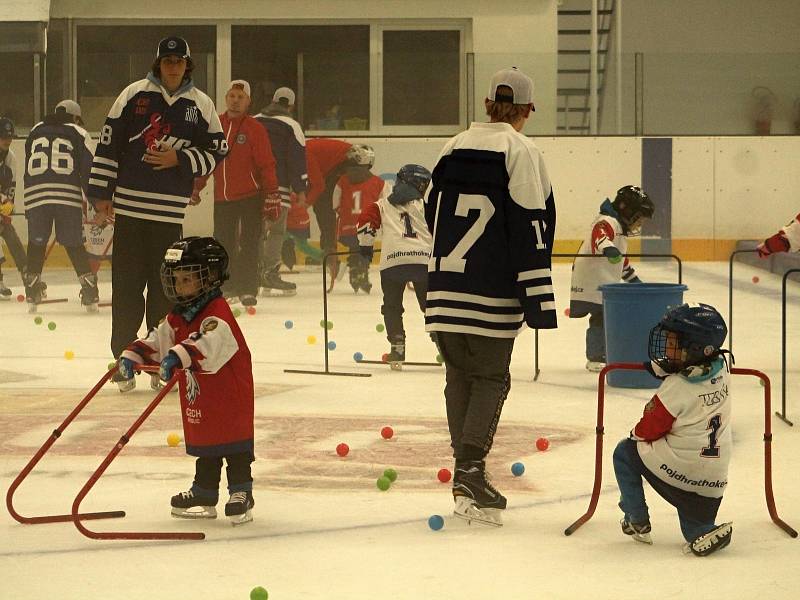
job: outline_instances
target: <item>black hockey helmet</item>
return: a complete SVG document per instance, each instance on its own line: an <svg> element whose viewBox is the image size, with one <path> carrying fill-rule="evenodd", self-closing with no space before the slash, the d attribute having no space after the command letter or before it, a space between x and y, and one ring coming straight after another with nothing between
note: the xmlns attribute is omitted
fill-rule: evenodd
<svg viewBox="0 0 800 600"><path fill-rule="evenodd" d="M6 117L0 117L0 138L13 138L15 135L15 127L13 122L10 118Z"/></svg>
<svg viewBox="0 0 800 600"><path fill-rule="evenodd" d="M639 187L631 185L627 185L618 190L612 205L617 213L625 234L638 234L641 224L641 220L652 218L654 213L654 204L648 195Z"/></svg>
<svg viewBox="0 0 800 600"><path fill-rule="evenodd" d="M728 332L724 319L713 306L702 304L684 304L668 311L650 332L648 344L648 354L650 359L666 372L676 373L690 366L706 364L718 356Z"/></svg>
<svg viewBox="0 0 800 600"><path fill-rule="evenodd" d="M195 236L182 239L174 243L167 249L161 266L160 273L163 290L169 300L179 305L188 304L200 296L215 288L219 288L229 277L228 269L229 257L224 247L214 237L200 237ZM196 273L200 284L194 293L187 295L178 294L175 284L175 277L176 271Z"/></svg>

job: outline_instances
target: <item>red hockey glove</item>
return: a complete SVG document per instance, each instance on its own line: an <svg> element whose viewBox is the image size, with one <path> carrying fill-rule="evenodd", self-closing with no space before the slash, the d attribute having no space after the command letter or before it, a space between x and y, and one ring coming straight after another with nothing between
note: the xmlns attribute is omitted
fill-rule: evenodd
<svg viewBox="0 0 800 600"><path fill-rule="evenodd" d="M780 232L767 239L757 247L759 257L764 258L773 253L780 252L785 252L789 250L790 245L788 241L781 232Z"/></svg>
<svg viewBox="0 0 800 600"><path fill-rule="evenodd" d="M264 201L262 212L262 216L267 220L273 222L279 220L281 213L281 198L279 193L274 192L272 193L268 193Z"/></svg>

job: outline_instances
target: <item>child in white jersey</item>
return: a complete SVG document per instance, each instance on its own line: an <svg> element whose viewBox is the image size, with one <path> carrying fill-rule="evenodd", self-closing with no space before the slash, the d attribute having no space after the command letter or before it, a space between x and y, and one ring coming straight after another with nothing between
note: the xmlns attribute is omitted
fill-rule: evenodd
<svg viewBox="0 0 800 600"><path fill-rule="evenodd" d="M720 348L728 333L723 319L714 308L706 304L692 305L685 304L670 310L650 332L648 354L651 360L649 371L664 381L644 409L643 415L628 437L618 444L613 455L615 472L621 495L619 506L623 510L622 531L637 541L651 544L651 526L641 478L645 478L656 492L677 509L682 533L687 542L683 551L705 556L729 545L732 533L732 523L716 524L716 517L727 482L731 447L731 410L728 367Z"/></svg>
<svg viewBox="0 0 800 600"><path fill-rule="evenodd" d="M800 212L795 218L778 232L765 240L757 247L759 257L764 258L774 253L785 252L800 252Z"/></svg>
<svg viewBox="0 0 800 600"><path fill-rule="evenodd" d="M654 206L648 195L638 187L628 185L619 189L613 201L606 199L600 207L600 214L593 220L591 231L580 247L578 253L583 254L601 255L606 258L576 257L573 262L569 318L580 318L590 315L589 326L586 333L586 368L597 373L605 366L606 359L602 302L602 296L598 286L623 281L630 283L640 283L640 280L626 257L628 237L639 235L643 221L653 217Z"/></svg>

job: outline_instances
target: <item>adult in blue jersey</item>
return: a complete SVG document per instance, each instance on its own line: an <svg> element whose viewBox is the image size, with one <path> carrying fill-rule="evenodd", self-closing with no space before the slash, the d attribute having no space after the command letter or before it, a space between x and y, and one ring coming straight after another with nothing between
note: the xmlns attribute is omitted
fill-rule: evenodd
<svg viewBox="0 0 800 600"><path fill-rule="evenodd" d="M25 143L25 211L28 224L28 265L24 280L27 300L30 312L35 312L45 293L46 286L41 280L47 245L53 229L57 240L65 249L81 285L80 295L82 304L90 312L96 312L98 303L97 275L92 271L83 238L83 196L87 188L92 159L91 140L83 125L80 106L74 100L64 100L57 104L54 112L32 128Z"/></svg>
<svg viewBox="0 0 800 600"><path fill-rule="evenodd" d="M112 276L112 324L111 347L115 359L138 335L143 316L149 330L172 308L161 287L160 266L167 248L182 237L182 226L186 209L191 199L194 178L209 175L227 152L227 145L215 107L210 98L194 86L191 77L193 66L187 41L179 37L168 37L160 41L152 70L145 78L130 85L120 94L110 111L100 134L89 181L89 197L98 214L98 220L109 219L113 211L115 225ZM122 392L135 387L134 379L117 381ZM146 303L142 292L147 291Z"/></svg>
<svg viewBox="0 0 800 600"><path fill-rule="evenodd" d="M485 104L490 123L472 123L469 129L452 138L446 145L433 172L432 187L426 207L426 220L433 235L426 304L426 330L436 333L446 368L445 398L455 465L453 491L456 517L496 526L501 525L500 511L506 507L506 498L495 489L486 475L485 460L490 450L511 381L509 367L515 338L525 325L542 330L557 327L554 295L551 280L551 256L555 222L555 208L552 189L541 153L534 143L520 132L533 109L533 80L514 67L494 73Z"/></svg>

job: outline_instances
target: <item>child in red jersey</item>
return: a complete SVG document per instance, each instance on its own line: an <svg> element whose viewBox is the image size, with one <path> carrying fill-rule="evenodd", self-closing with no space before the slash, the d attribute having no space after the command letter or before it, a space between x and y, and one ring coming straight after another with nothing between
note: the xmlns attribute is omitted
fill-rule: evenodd
<svg viewBox="0 0 800 600"><path fill-rule="evenodd" d="M160 379L170 381L177 369L186 452L197 458L195 478L190 490L172 496L172 516L184 518L215 518L223 457L227 463L227 478L230 497L224 511L234 525L252 521L251 510L253 506L251 464L254 459L254 394L250 351L220 288L228 276L228 256L223 246L212 237L187 237L168 248L161 266L162 285L167 298L176 305L165 319L144 338L135 341L124 350L119 360L119 373L125 379L131 379L138 365L160 365Z"/></svg>

